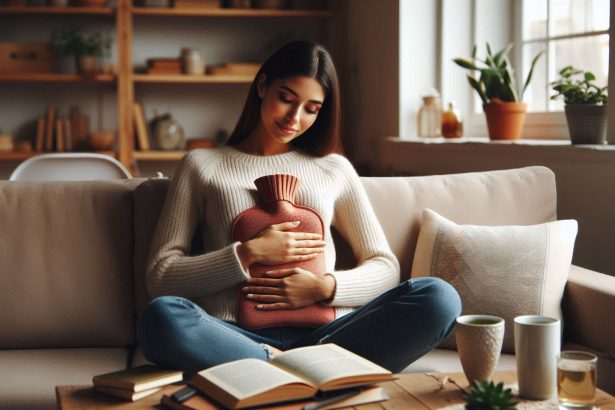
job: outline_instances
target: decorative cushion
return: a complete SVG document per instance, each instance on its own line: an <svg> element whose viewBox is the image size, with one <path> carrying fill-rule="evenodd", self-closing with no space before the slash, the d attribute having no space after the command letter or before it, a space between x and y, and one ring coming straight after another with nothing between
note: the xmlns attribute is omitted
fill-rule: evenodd
<svg viewBox="0 0 615 410"><path fill-rule="evenodd" d="M463 308L462 314L488 314L502 317L506 321L503 352L514 352L513 318L519 315L538 314L561 319L561 301L571 262L577 230L577 221L565 220L526 226L493 226L459 225L426 208L423 213L421 230L419 236L411 274L412 278L428 276L438 277L452 284L460 294ZM442 343L440 347L455 348L454 333Z"/></svg>

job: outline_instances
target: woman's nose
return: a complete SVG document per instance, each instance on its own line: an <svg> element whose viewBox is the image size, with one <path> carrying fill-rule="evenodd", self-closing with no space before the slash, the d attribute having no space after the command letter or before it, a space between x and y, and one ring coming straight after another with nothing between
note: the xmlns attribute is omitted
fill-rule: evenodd
<svg viewBox="0 0 615 410"><path fill-rule="evenodd" d="M295 124L299 122L300 118L300 111L299 107L292 107L288 112L286 116L287 121L291 124Z"/></svg>

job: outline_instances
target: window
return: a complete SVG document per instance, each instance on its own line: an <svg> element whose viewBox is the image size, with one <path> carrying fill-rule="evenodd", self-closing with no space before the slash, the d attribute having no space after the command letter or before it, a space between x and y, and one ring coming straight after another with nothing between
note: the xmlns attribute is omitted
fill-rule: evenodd
<svg viewBox="0 0 615 410"><path fill-rule="evenodd" d="M528 103L529 112L550 112L563 110L563 101L549 99L553 92L548 84L557 78L559 72L563 67L571 65L578 69L593 72L596 76L596 83L603 86L607 85L609 60L609 0L523 0L515 3L520 5L517 15L515 43L517 47L515 60L521 62L522 69L521 78L526 79L533 56L541 50L546 50L536 67L532 81L523 98Z"/></svg>

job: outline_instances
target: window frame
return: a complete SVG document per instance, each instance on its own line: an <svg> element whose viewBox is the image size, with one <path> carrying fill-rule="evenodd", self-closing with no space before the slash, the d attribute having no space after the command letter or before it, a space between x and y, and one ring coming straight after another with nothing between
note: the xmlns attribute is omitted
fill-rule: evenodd
<svg viewBox="0 0 615 410"><path fill-rule="evenodd" d="M547 47L545 55L547 59L546 64L547 74L550 70L550 64L552 64L552 57L550 53L549 42L564 39L589 37L603 35L610 35L610 28L606 30L553 36L550 35L550 11L549 6L550 2L547 0L547 21L546 34L545 38L533 39L530 41L523 41L523 1L512 1L513 13L513 41L515 45L512 57L514 67L521 67L523 63L523 46L530 43L539 42L546 43ZM567 127L565 115L563 111L543 111L527 112L524 133L524 138L541 139L568 139L569 135ZM522 73L518 71L515 73L520 84L523 80L519 77ZM551 95L548 91L546 95ZM609 72L612 70L609 66Z"/></svg>

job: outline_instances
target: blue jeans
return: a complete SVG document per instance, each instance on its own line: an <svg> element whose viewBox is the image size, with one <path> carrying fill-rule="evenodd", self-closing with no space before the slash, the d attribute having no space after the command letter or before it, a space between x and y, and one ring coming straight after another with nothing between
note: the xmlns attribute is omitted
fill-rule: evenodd
<svg viewBox="0 0 615 410"><path fill-rule="evenodd" d="M209 315L193 302L180 297L166 296L155 299L146 306L139 319L137 327L137 337L146 359L163 368L179 369L192 374L209 367L230 361L246 358L268 359L267 344L283 350L322 343L335 343L394 372L399 372L411 363L437 346L453 329L456 317L461 313L461 302L456 290L449 284L437 278L417 278L402 283L354 311L318 328L280 327L248 331L232 323L223 321Z"/></svg>

